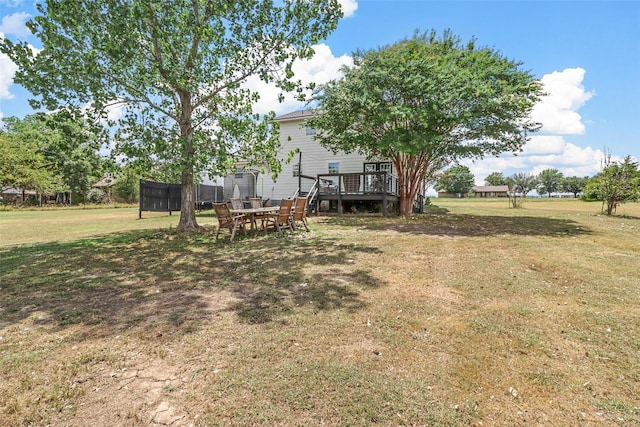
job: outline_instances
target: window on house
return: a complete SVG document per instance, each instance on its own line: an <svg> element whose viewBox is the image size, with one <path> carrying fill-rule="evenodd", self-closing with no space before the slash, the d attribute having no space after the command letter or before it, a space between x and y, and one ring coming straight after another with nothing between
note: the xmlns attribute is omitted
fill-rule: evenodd
<svg viewBox="0 0 640 427"><path fill-rule="evenodd" d="M306 134L307 136L311 136L316 134L316 130L314 128L306 127Z"/></svg>
<svg viewBox="0 0 640 427"><path fill-rule="evenodd" d="M236 170L235 174L235 178L238 179L242 179L244 176L244 168L242 167L238 167Z"/></svg>
<svg viewBox="0 0 640 427"><path fill-rule="evenodd" d="M328 165L328 173L331 174L338 174L339 172L339 167L340 163L338 162L329 162Z"/></svg>
<svg viewBox="0 0 640 427"><path fill-rule="evenodd" d="M301 172L300 165L299 163L295 163L294 165L293 163L293 177L298 177Z"/></svg>

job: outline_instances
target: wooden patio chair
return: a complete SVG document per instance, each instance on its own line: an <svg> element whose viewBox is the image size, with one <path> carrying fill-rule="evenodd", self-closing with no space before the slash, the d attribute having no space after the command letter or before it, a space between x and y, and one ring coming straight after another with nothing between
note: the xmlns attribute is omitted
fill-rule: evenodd
<svg viewBox="0 0 640 427"><path fill-rule="evenodd" d="M300 223L304 226L305 229L308 233L310 231L307 224L307 217L306 213L307 203L307 197L297 197L294 209L292 213L292 225L295 230L298 223Z"/></svg>
<svg viewBox="0 0 640 427"><path fill-rule="evenodd" d="M241 199L237 198L233 199L231 199L231 205L233 210L244 209L245 207L244 203ZM245 214L244 219L245 224L249 224L253 225L253 221L251 216L246 215Z"/></svg>
<svg viewBox="0 0 640 427"><path fill-rule="evenodd" d="M213 207L215 211L218 222L218 227L216 235L216 241L218 236L223 228L229 229L231 236L229 241L233 241L235 234L238 229L242 229L243 233L246 234L246 229L245 224L246 218L243 214L232 215L227 204L225 203L213 203Z"/></svg>
<svg viewBox="0 0 640 427"><path fill-rule="evenodd" d="M284 228L289 228L292 232L294 231L292 219L291 214L293 203L293 199L283 199L280 204L278 212L273 214L266 214L264 218L264 224L265 232L269 227L273 227L282 233Z"/></svg>
<svg viewBox="0 0 640 427"><path fill-rule="evenodd" d="M231 199L232 210L233 209L235 210L240 209L244 209L244 204L241 199Z"/></svg>

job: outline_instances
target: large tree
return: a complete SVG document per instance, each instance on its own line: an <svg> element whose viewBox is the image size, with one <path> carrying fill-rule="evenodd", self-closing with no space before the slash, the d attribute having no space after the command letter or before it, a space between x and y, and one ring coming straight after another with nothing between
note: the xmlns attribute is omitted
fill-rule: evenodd
<svg viewBox="0 0 640 427"><path fill-rule="evenodd" d="M640 171L638 166L638 162L634 161L630 156L625 157L622 161L617 162L611 159L611 155L608 153L603 161L603 169L599 177L599 185L603 203L606 207L605 211L608 216L614 213L619 205L629 201L637 201L640 197Z"/></svg>
<svg viewBox="0 0 640 427"><path fill-rule="evenodd" d="M0 131L0 190L5 190L11 188L26 190L34 190L39 193L44 193L56 189L60 184L60 177L54 173L48 161L39 150L38 146L32 141L21 141L9 134Z"/></svg>
<svg viewBox="0 0 640 427"><path fill-rule="evenodd" d="M553 168L549 168L544 170L540 172L537 178L538 184L538 190L540 194L547 194L551 198L551 194L560 190L563 174L558 170Z"/></svg>
<svg viewBox="0 0 640 427"><path fill-rule="evenodd" d="M27 116L22 119L11 117L5 119L6 132L16 140L26 144L35 144L39 153L47 160L47 166L53 173L60 176L62 185L55 190L62 192L69 191L80 196L84 200L93 183L99 179L103 172L104 159L100 154L100 147L107 142L107 135L103 132L103 128L87 121L81 112L68 109L63 109L49 114L39 113Z"/></svg>
<svg viewBox="0 0 640 427"><path fill-rule="evenodd" d="M560 190L565 192L572 193L576 199L578 197L578 193L582 192L585 187L589 181L589 177L569 176L571 177L563 177L560 186Z"/></svg>
<svg viewBox="0 0 640 427"><path fill-rule="evenodd" d="M505 182L509 190L508 194L512 205L515 208L521 206L521 199L525 199L527 194L538 186L538 179L536 175L528 174L520 172L512 175L506 178Z"/></svg>
<svg viewBox="0 0 640 427"><path fill-rule="evenodd" d="M327 36L335 27L342 14L337 0L274 1L266 0L49 0L44 4L37 4L40 15L28 24L41 41L44 48L37 54L25 43L0 42L0 50L8 55L19 67L15 80L36 95L35 105L55 109L60 102L81 105L90 104L95 112L104 116L110 104L124 105L118 136L122 152L172 159L180 168L182 187L182 207L178 229L184 231L196 229L193 183L194 175L208 168L210 174L224 174L237 157L267 165L277 171L276 149L279 143L272 113L261 117L253 113L252 105L260 96L243 84L249 76L258 75L264 82L273 82L285 92L301 87L293 81L292 64L296 58L310 58L313 53L311 46Z"/></svg>
<svg viewBox="0 0 640 427"><path fill-rule="evenodd" d="M503 174L502 172L497 172L497 171L489 174L485 179L485 184L490 186L494 186L505 185L506 183L506 179Z"/></svg>
<svg viewBox="0 0 640 427"><path fill-rule="evenodd" d="M316 96L319 103L316 113L309 121L309 126L319 130L315 137L321 144L334 150L354 151L391 160L398 174L401 215L410 213L416 196L424 187L425 177L459 159L481 157L500 153L518 151L527 140L527 133L539 129L539 124L530 121L529 113L541 94L541 84L528 72L521 69L521 64L502 56L498 51L476 45L475 39L463 45L461 40L447 31L440 37L432 31L374 50L354 53L354 65L343 69L345 77L322 86Z"/></svg>
<svg viewBox="0 0 640 427"><path fill-rule="evenodd" d="M443 190L449 193L465 195L471 190L474 184L474 176L467 166L459 165L454 165L439 176L434 187L434 189L438 191Z"/></svg>

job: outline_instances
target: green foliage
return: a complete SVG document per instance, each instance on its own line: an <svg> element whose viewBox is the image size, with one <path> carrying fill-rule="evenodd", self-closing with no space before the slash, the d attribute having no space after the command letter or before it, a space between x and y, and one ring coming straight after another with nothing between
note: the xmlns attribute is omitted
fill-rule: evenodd
<svg viewBox="0 0 640 427"><path fill-rule="evenodd" d="M571 193L577 198L579 193L582 192L589 181L589 177L582 177L573 176L569 177L563 177L560 184L560 190L566 192Z"/></svg>
<svg viewBox="0 0 640 427"><path fill-rule="evenodd" d="M54 189L59 186L59 177L53 173L47 161L33 141L21 141L8 134L0 133L0 189L15 188L17 189L34 190L40 193L45 193Z"/></svg>
<svg viewBox="0 0 640 427"><path fill-rule="evenodd" d="M139 176L133 167L129 167L125 166L119 175L116 182L113 187L114 194L128 203L138 202L139 198L139 194L140 180Z"/></svg>
<svg viewBox="0 0 640 427"><path fill-rule="evenodd" d="M505 179L505 182L509 189L509 197L512 208L521 207L522 203L522 199L526 198L527 194L538 186L538 180L537 176L527 174L523 172L519 172Z"/></svg>
<svg viewBox="0 0 640 427"><path fill-rule="evenodd" d="M12 117L5 119L7 134L24 144L35 144L37 150L45 160L46 166L52 175L59 175L61 184L49 190L60 191L71 191L79 195L84 199L91 186L103 173L104 160L98 152L102 144L106 143L106 134L102 128L87 120L79 111L68 109L63 109L51 114L39 113L27 116L23 119Z"/></svg>
<svg viewBox="0 0 640 427"><path fill-rule="evenodd" d="M560 190L563 177L563 174L556 169L546 169L541 171L537 178L538 184L538 190L540 194L547 194L551 198L551 194Z"/></svg>
<svg viewBox="0 0 640 427"><path fill-rule="evenodd" d="M640 171L638 166L638 162L633 161L629 155L623 161L617 162L611 159L611 155L607 154L603 160L603 168L600 173L588 180L583 189L581 199L587 201L602 201L603 205L603 211L608 215L613 214L619 205L631 201L636 201L640 200Z"/></svg>
<svg viewBox="0 0 640 427"><path fill-rule="evenodd" d="M344 79L331 81L320 88L316 97L320 104L308 125L318 130L315 139L332 150L355 151L392 161L398 174L401 201L400 214L408 214L419 191L443 167L462 158L477 158L506 151L518 151L527 140L527 132L535 132L540 126L527 117L541 93L540 83L529 73L520 69L520 63L505 58L497 51L476 45L474 40L464 44L447 30L439 39L433 31L374 50L354 53L354 67L344 67Z"/></svg>
<svg viewBox="0 0 640 427"><path fill-rule="evenodd" d="M488 185L495 186L502 185L506 185L506 180L502 172L491 172L485 179L485 184Z"/></svg>
<svg viewBox="0 0 640 427"><path fill-rule="evenodd" d="M615 212L619 205L629 201L637 201L640 197L640 172L638 169L638 162L633 161L631 157L627 156L622 162L614 162L609 154L604 161L604 167L600 175L600 189L602 196L603 203L606 204L606 214L610 215Z"/></svg>
<svg viewBox="0 0 640 427"><path fill-rule="evenodd" d="M443 190L449 193L466 195L472 188L474 184L474 177L470 170L467 166L455 165L443 173L438 179L434 187L435 190L439 191Z"/></svg>
<svg viewBox="0 0 640 427"><path fill-rule="evenodd" d="M588 180L582 191L581 199L585 201L603 201L602 186L602 179L601 174L599 174Z"/></svg>
<svg viewBox="0 0 640 427"><path fill-rule="evenodd" d="M133 158L167 163L179 170L183 187L179 230L196 229L193 187L194 175L206 170L215 175L224 175L239 157L277 172L281 169L275 155L279 144L277 124L273 122L274 113L259 116L251 109L260 96L243 85L252 74L286 91L303 92L301 84L293 80L292 65L297 58L310 58L313 54L313 46L335 29L342 12L336 0L318 0L278 2L255 0L212 2L208 0L48 0L46 5L36 4L40 15L28 24L35 35L42 41L43 49L36 55L26 43L13 43L6 39L0 41L0 51L7 54L19 67L14 81L24 86L36 96L32 104L53 109L62 103L84 106L90 104L96 117L105 117L108 106L121 104L123 114L118 121L117 151Z"/></svg>

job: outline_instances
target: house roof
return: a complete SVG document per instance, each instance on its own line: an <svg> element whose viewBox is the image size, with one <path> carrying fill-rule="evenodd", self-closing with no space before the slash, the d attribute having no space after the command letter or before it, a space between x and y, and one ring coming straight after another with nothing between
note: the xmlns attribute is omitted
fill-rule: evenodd
<svg viewBox="0 0 640 427"><path fill-rule="evenodd" d="M22 190L24 189L16 188L7 188L3 190L0 189L0 194L9 195L21 195L24 191L24 194L29 195L37 195L36 191L28 189Z"/></svg>
<svg viewBox="0 0 640 427"><path fill-rule="evenodd" d="M284 121L301 120L313 116L313 110L299 110L293 112L281 115L275 118L276 121L280 122Z"/></svg>
<svg viewBox="0 0 640 427"><path fill-rule="evenodd" d="M474 186L471 191L478 192L508 192L509 190L507 185L500 185L496 186Z"/></svg>
<svg viewBox="0 0 640 427"><path fill-rule="evenodd" d="M93 185L93 187L100 188L108 188L112 186L118 181L109 175L104 175L100 180Z"/></svg>

